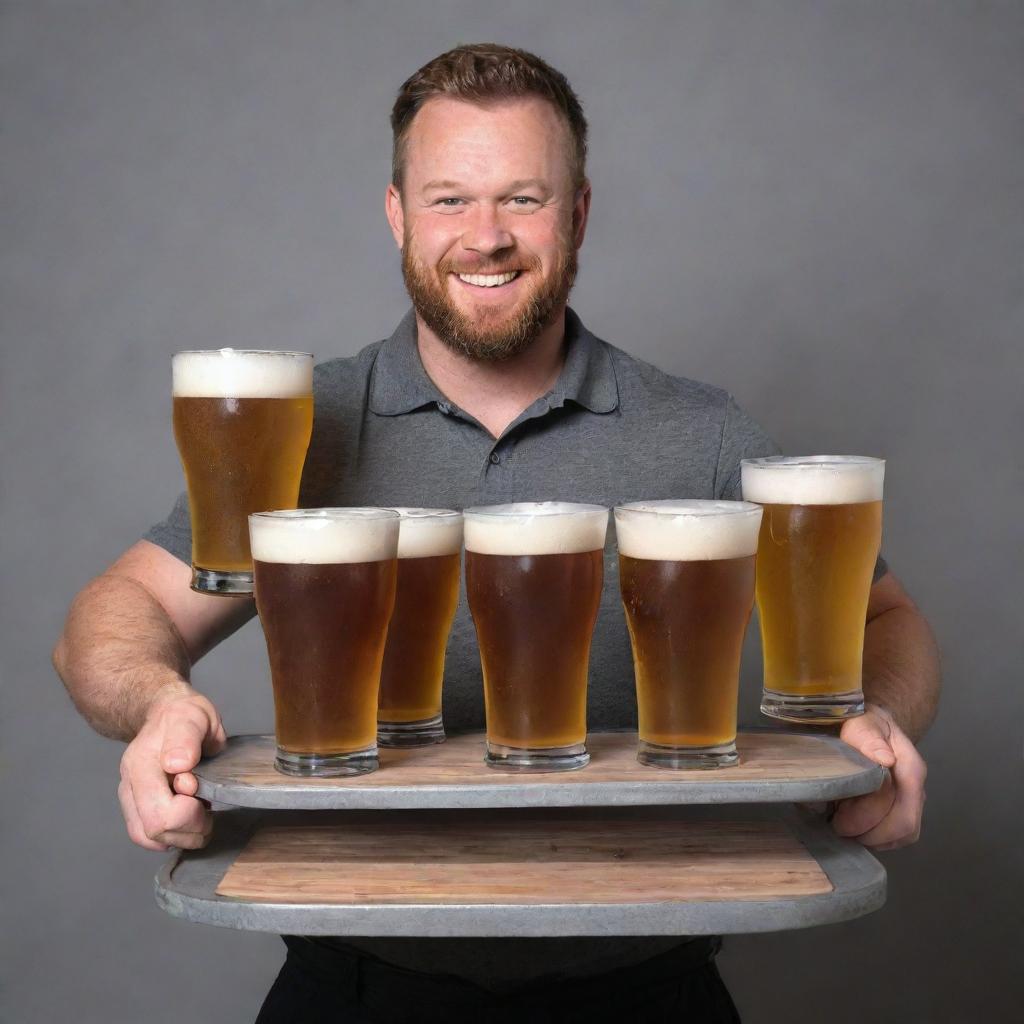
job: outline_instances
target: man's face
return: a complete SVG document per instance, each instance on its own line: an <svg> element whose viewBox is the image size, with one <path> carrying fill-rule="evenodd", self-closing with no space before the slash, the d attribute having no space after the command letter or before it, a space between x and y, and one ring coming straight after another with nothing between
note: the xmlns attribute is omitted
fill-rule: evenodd
<svg viewBox="0 0 1024 1024"><path fill-rule="evenodd" d="M458 352L478 359L501 360L521 352L562 312L576 273L576 252L582 241L589 201L589 186L575 190L569 160L569 130L551 104L533 97L482 105L440 97L427 101L414 118L406 143L401 196L392 185L387 202L389 220L401 250L405 283L418 313L440 339Z"/></svg>

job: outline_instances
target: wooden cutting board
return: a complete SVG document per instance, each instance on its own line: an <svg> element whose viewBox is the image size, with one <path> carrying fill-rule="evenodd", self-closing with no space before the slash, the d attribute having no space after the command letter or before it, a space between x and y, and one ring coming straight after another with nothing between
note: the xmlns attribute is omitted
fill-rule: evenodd
<svg viewBox="0 0 1024 1024"><path fill-rule="evenodd" d="M832 892L832 883L785 823L776 821L557 820L510 821L494 814L469 821L446 820L433 825L422 821L364 821L328 826L267 826L256 831L215 888L219 895L252 902L370 905L503 904L507 905L653 903L687 901L773 900Z"/></svg>

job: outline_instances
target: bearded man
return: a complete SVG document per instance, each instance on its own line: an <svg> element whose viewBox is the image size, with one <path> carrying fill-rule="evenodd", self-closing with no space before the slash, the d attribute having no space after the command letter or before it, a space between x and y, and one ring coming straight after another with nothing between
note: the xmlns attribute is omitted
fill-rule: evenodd
<svg viewBox="0 0 1024 1024"><path fill-rule="evenodd" d="M762 430L721 389L665 374L593 336L567 306L590 210L591 191L585 172L587 127L580 104L565 77L531 54L495 45L462 46L433 60L405 82L393 109L394 159L385 205L414 307L388 340L316 368L315 426L302 484L302 506L382 505L452 507L550 499L612 505L631 498L739 498L739 460L777 451ZM286 961L258 1021L476 1020L514 1014L522 1021L572 1014L586 1020L738 1019L715 967L716 939L671 938L505 940L289 939ZM203 847L211 834L212 815L196 797L195 764L223 747L226 735L217 708L188 684L191 665L254 614L251 601L228 601L190 591L190 532L187 501L183 495L172 512L77 596L55 653L55 664L82 714L103 734L128 741L118 794L130 838L148 850ZM868 713L843 725L841 737L893 771L881 792L840 804L833 826L878 850L913 842L919 833L925 769L913 744L934 717L939 675L931 632L895 577L880 559L870 601L863 662ZM614 558L609 556L591 663L588 722L595 729L635 725L632 665ZM450 728L483 728L482 684L475 640L463 598L450 641L444 715Z"/></svg>

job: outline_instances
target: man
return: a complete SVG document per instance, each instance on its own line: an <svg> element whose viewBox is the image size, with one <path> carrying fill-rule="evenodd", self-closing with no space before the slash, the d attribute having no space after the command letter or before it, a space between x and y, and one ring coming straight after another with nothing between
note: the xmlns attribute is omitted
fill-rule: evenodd
<svg viewBox="0 0 1024 1024"><path fill-rule="evenodd" d="M317 368L315 429L303 478L304 506L377 504L455 506L552 498L611 504L630 498L739 496L739 459L776 450L760 429L721 390L663 374L592 336L566 306L590 212L591 192L585 173L587 123L566 79L531 54L487 44L458 48L433 60L404 84L393 111L394 163L385 205L414 309L389 340ZM188 504L181 498L173 513L78 595L55 653L55 664L82 714L103 734L130 741L123 757L119 796L129 836L145 849L200 848L210 836L212 816L195 797L197 760L222 749L226 735L217 708L188 684L190 665L254 614L252 605L190 592ZM596 1020L609 1015L639 1021L687 1011L699 1020L735 1020L735 1011L714 967L714 940L612 938L603 940L460 941L366 940L351 943L289 939L289 956L259 1020L460 1020L507 1012L538 1020L567 1000ZM869 606L863 667L868 713L842 725L842 738L891 771L891 781L877 794L843 802L833 819L836 830L878 851L915 841L920 831L925 766L913 745L933 718L938 688L937 658L930 631L895 577L880 560ZM618 596L617 565L610 557L592 657L589 727L628 726L635 721L630 654ZM450 644L444 711L449 726L483 726L478 656L463 601Z"/></svg>

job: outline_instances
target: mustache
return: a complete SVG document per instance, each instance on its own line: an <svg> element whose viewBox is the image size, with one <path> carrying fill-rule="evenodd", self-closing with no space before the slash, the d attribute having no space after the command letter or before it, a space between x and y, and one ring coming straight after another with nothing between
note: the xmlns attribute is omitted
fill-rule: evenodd
<svg viewBox="0 0 1024 1024"><path fill-rule="evenodd" d="M513 260L500 261L488 260L481 260L468 263L460 260L444 259L438 264L438 271L443 276L451 273L458 274L482 274L489 275L540 270L540 260L536 258L526 258L520 257Z"/></svg>

